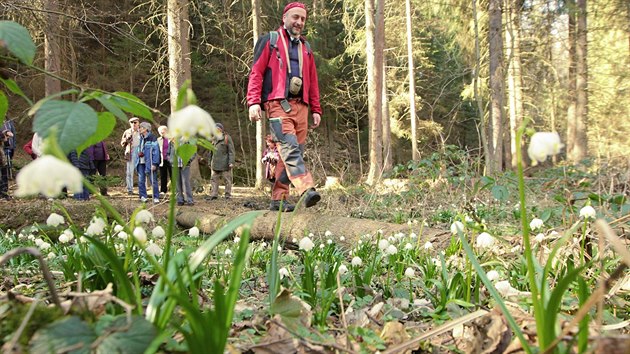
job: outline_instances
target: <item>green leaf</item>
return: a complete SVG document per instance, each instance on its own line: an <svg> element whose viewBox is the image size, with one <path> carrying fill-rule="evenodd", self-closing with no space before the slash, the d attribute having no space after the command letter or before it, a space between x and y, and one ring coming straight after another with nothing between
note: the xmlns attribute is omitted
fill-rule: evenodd
<svg viewBox="0 0 630 354"><path fill-rule="evenodd" d="M182 160L184 164L185 165L186 165L197 151L197 147L196 145L188 144L181 144L177 149L177 154Z"/></svg>
<svg viewBox="0 0 630 354"><path fill-rule="evenodd" d="M129 93L125 92L114 92L111 99L118 107L124 111L132 114L149 120L153 120L153 116L151 111L147 105L137 97Z"/></svg>
<svg viewBox="0 0 630 354"><path fill-rule="evenodd" d="M110 135L114 128L116 123L116 119L112 113L108 112L99 112L97 116L98 116L98 123L97 128L95 133L91 136L82 144L77 148L77 153L80 154L84 150L90 146L102 141Z"/></svg>
<svg viewBox="0 0 630 354"><path fill-rule="evenodd" d="M33 125L34 131L44 138L48 137L51 131L55 128L58 134L57 139L61 148L66 154L82 145L88 138L96 132L99 120L95 111L88 104L55 100L51 100L44 103L36 113Z"/></svg>
<svg viewBox="0 0 630 354"><path fill-rule="evenodd" d="M55 98L60 97L67 94L78 94L79 92L80 91L73 89L69 89L71 90L67 90L49 95L43 98L38 101L29 109L28 114L30 116L34 115L41 107L43 104Z"/></svg>
<svg viewBox="0 0 630 354"><path fill-rule="evenodd" d="M36 51L36 47L27 29L16 22L10 21L0 21L0 46L5 48L22 62L26 64L32 64Z"/></svg>
<svg viewBox="0 0 630 354"><path fill-rule="evenodd" d="M119 315L107 326L99 334L99 339L103 339L96 349L96 354L124 353L129 354L144 353L146 348L150 345L157 333L152 324L142 317L138 316L133 316L129 324L126 315Z"/></svg>
<svg viewBox="0 0 630 354"><path fill-rule="evenodd" d="M6 114L8 110L8 99L2 90L1 92L0 90L0 124L3 124L6 117Z"/></svg>
<svg viewBox="0 0 630 354"><path fill-rule="evenodd" d="M97 337L96 333L84 322L79 317L73 316L52 323L41 329L35 333L30 342L30 352L34 354L42 354L57 353L70 347L75 348L71 353L76 354L90 353L90 345Z"/></svg>
<svg viewBox="0 0 630 354"><path fill-rule="evenodd" d="M107 94L105 95L101 95L95 96L95 99L99 101L107 110L115 115L119 119L126 124L128 123L128 119L127 115L123 112L113 100L111 95Z"/></svg>
<svg viewBox="0 0 630 354"><path fill-rule="evenodd" d="M496 200L502 201L506 201L509 196L509 192L505 186L498 185L494 185L491 190L491 192L493 196Z"/></svg>
<svg viewBox="0 0 630 354"><path fill-rule="evenodd" d="M0 77L0 82L1 82L6 86L8 90L17 95L23 98L29 105L33 104L31 100L25 95L21 89L14 80L10 79L4 79Z"/></svg>

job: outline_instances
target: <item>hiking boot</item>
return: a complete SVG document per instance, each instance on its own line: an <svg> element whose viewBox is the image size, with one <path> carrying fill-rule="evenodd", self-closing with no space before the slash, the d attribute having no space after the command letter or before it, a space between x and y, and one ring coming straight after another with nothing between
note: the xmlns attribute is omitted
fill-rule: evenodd
<svg viewBox="0 0 630 354"><path fill-rule="evenodd" d="M278 200L272 200L269 209L272 211L276 211L291 212L293 211L295 207L291 204L286 201L286 200L282 201ZM282 203L282 211L280 208Z"/></svg>
<svg viewBox="0 0 630 354"><path fill-rule="evenodd" d="M177 206L182 206L185 204L182 200L181 203L179 200L177 203Z"/></svg>
<svg viewBox="0 0 630 354"><path fill-rule="evenodd" d="M219 197L215 196L207 196L209 197L205 197L204 199L210 201L215 200Z"/></svg>
<svg viewBox="0 0 630 354"><path fill-rule="evenodd" d="M144 203L147 202L148 198L145 197L141 197L140 200L140 202Z"/></svg>
<svg viewBox="0 0 630 354"><path fill-rule="evenodd" d="M158 198L154 198L153 201L154 204L158 204L160 203L160 199Z"/></svg>
<svg viewBox="0 0 630 354"><path fill-rule="evenodd" d="M311 189L306 190L302 195L304 202L306 209L315 205L321 200L321 196L320 195L314 188L309 188Z"/></svg>

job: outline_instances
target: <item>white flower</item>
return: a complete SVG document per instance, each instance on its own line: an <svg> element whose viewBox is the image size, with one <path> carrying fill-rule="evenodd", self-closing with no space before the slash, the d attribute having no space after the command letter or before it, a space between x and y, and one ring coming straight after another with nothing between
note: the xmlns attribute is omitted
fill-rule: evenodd
<svg viewBox="0 0 630 354"><path fill-rule="evenodd" d="M232 254L232 250L230 249L226 249L224 253L226 256L231 256Z"/></svg>
<svg viewBox="0 0 630 354"><path fill-rule="evenodd" d="M21 169L16 179L18 187L15 194L19 197L42 194L50 199L59 195L65 186L70 193L78 193L83 191L83 175L78 169L67 162L63 162L55 157L48 155L44 155L30 163Z"/></svg>
<svg viewBox="0 0 630 354"><path fill-rule="evenodd" d="M319 246L320 249L323 249L325 246L322 242Z"/></svg>
<svg viewBox="0 0 630 354"><path fill-rule="evenodd" d="M345 237L344 236L340 236L339 239L339 241L344 242L345 241Z"/></svg>
<svg viewBox="0 0 630 354"><path fill-rule="evenodd" d="M415 272L413 268L409 267L405 269L404 276L410 279L414 278L415 276Z"/></svg>
<svg viewBox="0 0 630 354"><path fill-rule="evenodd" d="M543 227L544 223L541 219L535 218L529 224L531 230L534 231L541 229Z"/></svg>
<svg viewBox="0 0 630 354"><path fill-rule="evenodd" d="M237 244L240 243L240 239L241 241L240 236L239 238L238 236L234 238L233 241L236 245Z"/></svg>
<svg viewBox="0 0 630 354"><path fill-rule="evenodd" d="M389 245L387 249L386 248L386 253L389 255L393 255L397 253L398 252L397 248L393 245Z"/></svg>
<svg viewBox="0 0 630 354"><path fill-rule="evenodd" d="M58 239L60 243L64 243L64 244L69 242L70 240L68 236L64 233L62 233L59 237Z"/></svg>
<svg viewBox="0 0 630 354"><path fill-rule="evenodd" d="M378 248L382 251L386 250L389 246L389 241L385 239L381 239L378 243Z"/></svg>
<svg viewBox="0 0 630 354"><path fill-rule="evenodd" d="M47 242L41 242L43 243L39 244L39 248L43 251L47 250L51 248L51 244Z"/></svg>
<svg viewBox="0 0 630 354"><path fill-rule="evenodd" d="M121 225L117 224L114 227L114 232L119 232L123 230L125 228Z"/></svg>
<svg viewBox="0 0 630 354"><path fill-rule="evenodd" d="M146 252L154 257L161 257L163 253L163 250L156 244L151 242L146 248Z"/></svg>
<svg viewBox="0 0 630 354"><path fill-rule="evenodd" d="M282 246L278 245L277 247L277 251L280 252L282 251Z"/></svg>
<svg viewBox="0 0 630 354"><path fill-rule="evenodd" d="M136 220L137 222L147 224L154 221L154 217L150 211L146 210L140 210L136 215Z"/></svg>
<svg viewBox="0 0 630 354"><path fill-rule="evenodd" d="M389 236L387 240L391 243L394 243L396 240L397 239L393 236Z"/></svg>
<svg viewBox="0 0 630 354"><path fill-rule="evenodd" d="M172 113L168 120L168 128L174 138L180 138L185 142L198 135L211 140L216 136L220 136L214 121L210 114L196 105L189 105L177 111Z"/></svg>
<svg viewBox="0 0 630 354"><path fill-rule="evenodd" d="M488 280L493 281L498 280L500 275L499 274L496 270L491 270L486 274L488 279Z"/></svg>
<svg viewBox="0 0 630 354"><path fill-rule="evenodd" d="M413 249L413 245L410 243L406 243L404 247L405 250L411 250Z"/></svg>
<svg viewBox="0 0 630 354"><path fill-rule="evenodd" d="M192 237L199 237L200 233L200 231L198 227L195 226L189 229L189 236Z"/></svg>
<svg viewBox="0 0 630 354"><path fill-rule="evenodd" d="M540 162L543 162L550 156L558 154L564 145L560 141L560 135L556 132L537 132L531 137L530 144L527 151L529 156L532 161L532 165L535 165Z"/></svg>
<svg viewBox="0 0 630 354"><path fill-rule="evenodd" d="M333 244L333 242L330 238L329 240L328 238L327 243L329 245Z"/></svg>
<svg viewBox="0 0 630 354"><path fill-rule="evenodd" d="M430 250L433 249L433 244L431 242L427 241L424 245L424 249L426 250Z"/></svg>
<svg viewBox="0 0 630 354"><path fill-rule="evenodd" d="M354 256L351 261L351 265L357 267L361 266L363 263L361 258L357 256Z"/></svg>
<svg viewBox="0 0 630 354"><path fill-rule="evenodd" d="M348 271L348 269L346 265L342 264L341 264L338 269L339 275L343 275L347 273Z"/></svg>
<svg viewBox="0 0 630 354"><path fill-rule="evenodd" d="M137 241L137 242L141 244L145 244L147 241L147 235L145 230L141 227L136 227L133 231L133 236Z"/></svg>
<svg viewBox="0 0 630 354"><path fill-rule="evenodd" d="M595 219L596 215L596 211L592 206L588 205L585 205L580 211L580 215L579 213L580 218L589 219Z"/></svg>
<svg viewBox="0 0 630 354"><path fill-rule="evenodd" d="M36 245L36 246L40 247L44 242L43 240L38 238L39 239L35 239L34 241Z"/></svg>
<svg viewBox="0 0 630 354"><path fill-rule="evenodd" d="M494 285L496 289L501 295L501 296L506 297L520 293L517 289L513 288L509 282L510 281L504 280L506 281L500 281L495 283Z"/></svg>
<svg viewBox="0 0 630 354"><path fill-rule="evenodd" d="M297 244L298 242L297 238L293 237L295 238L292 238L292 242L293 244Z"/></svg>
<svg viewBox="0 0 630 354"><path fill-rule="evenodd" d="M54 260L52 259L56 258L56 254L54 252L50 252L49 254L48 252L47 259L50 260Z"/></svg>
<svg viewBox="0 0 630 354"><path fill-rule="evenodd" d="M60 215L55 213L51 213L47 219L46 224L47 222L47 225L52 227L56 227L61 224L64 224L65 222L64 217Z"/></svg>
<svg viewBox="0 0 630 354"><path fill-rule="evenodd" d="M309 252L311 250L312 250L315 245L314 244L309 237L305 237L301 239L299 243L299 249Z"/></svg>
<svg viewBox="0 0 630 354"><path fill-rule="evenodd" d="M163 238L165 235L165 230L159 225L154 228L153 227L152 233L151 231L153 237L159 239L159 238Z"/></svg>
<svg viewBox="0 0 630 354"><path fill-rule="evenodd" d="M127 240L128 238L128 234L126 232L122 231L120 231L117 236L122 240Z"/></svg>
<svg viewBox="0 0 630 354"><path fill-rule="evenodd" d="M495 238L488 233L484 232L479 235L478 236L476 240L476 246L479 248L489 248L493 246L495 242Z"/></svg>
<svg viewBox="0 0 630 354"><path fill-rule="evenodd" d="M535 237L534 239L536 243L540 243L544 241L545 239L545 235L542 233L538 233Z"/></svg>
<svg viewBox="0 0 630 354"><path fill-rule="evenodd" d="M102 218L98 217L94 217L91 222L86 231L86 235L91 236L102 235L104 229L106 225L104 220Z"/></svg>
<svg viewBox="0 0 630 354"><path fill-rule="evenodd" d="M264 249L265 248L267 247L267 243L266 242L262 242L260 245L260 247Z"/></svg>
<svg viewBox="0 0 630 354"><path fill-rule="evenodd" d="M458 234L458 232L462 232L466 229L465 228L463 223L459 221L456 221L451 224L450 229L451 233L454 235Z"/></svg>
<svg viewBox="0 0 630 354"><path fill-rule="evenodd" d="M286 277L289 277L289 272L287 268L285 267L283 267L278 270L278 272L281 280L282 279Z"/></svg>
<svg viewBox="0 0 630 354"><path fill-rule="evenodd" d="M74 238L74 234L72 230L71 229L67 229L63 231L63 235L65 235L68 239L68 241L72 241Z"/></svg>
<svg viewBox="0 0 630 354"><path fill-rule="evenodd" d="M325 234L324 236L329 238L330 237L334 234L330 231L328 229L326 232L325 230Z"/></svg>
<svg viewBox="0 0 630 354"><path fill-rule="evenodd" d="M474 221L470 216L466 215L464 219L466 223L473 223Z"/></svg>
<svg viewBox="0 0 630 354"><path fill-rule="evenodd" d="M411 239L415 239L417 238L417 234L413 232L411 234L410 232L410 237Z"/></svg>

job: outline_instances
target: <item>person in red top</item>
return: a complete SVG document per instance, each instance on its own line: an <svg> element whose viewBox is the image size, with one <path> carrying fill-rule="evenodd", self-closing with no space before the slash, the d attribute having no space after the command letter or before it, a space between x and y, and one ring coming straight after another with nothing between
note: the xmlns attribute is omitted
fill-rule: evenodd
<svg viewBox="0 0 630 354"><path fill-rule="evenodd" d="M282 203L282 211L292 211L294 206L286 202L291 182L301 195L305 206L312 207L322 198L315 189L312 176L305 166L303 154L307 136L309 107L312 113L313 121L311 128L316 128L321 122L321 109L317 74L314 57L309 45L301 34L304 28L307 17L306 6L298 1L285 5L282 18L282 25L277 31L277 41L272 41L272 33L268 33L259 38L254 49L254 61L249 77L247 97L250 121L257 121L261 119L263 109L266 111L272 134L277 142L280 159L276 167L270 210L280 210Z"/></svg>

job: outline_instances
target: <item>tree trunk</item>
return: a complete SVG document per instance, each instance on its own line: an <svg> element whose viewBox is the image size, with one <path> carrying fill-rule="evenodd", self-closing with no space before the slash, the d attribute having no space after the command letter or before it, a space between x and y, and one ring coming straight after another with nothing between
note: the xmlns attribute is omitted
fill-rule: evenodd
<svg viewBox="0 0 630 354"><path fill-rule="evenodd" d="M182 41L182 23L181 0L167 0L167 30L168 34L167 38L168 44L169 66L170 103L172 112L176 111L177 107L177 99L179 90L183 84L185 79L185 74L184 59Z"/></svg>
<svg viewBox="0 0 630 354"><path fill-rule="evenodd" d="M393 161L391 145L391 130L388 99L387 94L386 65L386 57L384 53L383 60L383 69L382 100L382 123L383 145L383 172L390 172L393 167Z"/></svg>
<svg viewBox="0 0 630 354"><path fill-rule="evenodd" d="M44 34L45 44L45 64L44 64L46 71L58 75L60 71L60 46L56 35L60 30L58 13L59 9L58 0L48 0L45 5L47 13L47 17L46 30ZM45 75L45 95L47 96L61 92L61 84L59 80L48 75Z"/></svg>
<svg viewBox="0 0 630 354"><path fill-rule="evenodd" d="M323 235L327 231L331 231L333 235L345 237L345 241L337 241L348 247L354 247L362 235L375 233L378 229L382 231L385 236L400 232L409 233L409 225L393 224L371 220L322 215L318 213L299 213L284 214L279 235L286 242L291 242L294 238L300 240L306 233L312 233L316 235ZM232 217L224 216L192 211L185 211L177 214L176 220L179 225L185 228L196 226L205 234L211 234L230 221ZM264 211L256 218L250 230L252 240L273 240L277 230L278 212ZM422 240L433 241L450 238L450 232L436 229L422 228Z"/></svg>
<svg viewBox="0 0 630 354"><path fill-rule="evenodd" d="M489 43L490 93L491 98L490 123L490 147L491 161L486 161L488 173L492 175L502 172L503 152L503 105L504 85L503 62L502 47L503 49L502 32L502 0L489 0L489 26L488 39Z"/></svg>
<svg viewBox="0 0 630 354"><path fill-rule="evenodd" d="M512 1L508 1L509 7L507 12L508 18L506 25L506 52L508 59L508 92L509 102L510 140L509 144L510 148L510 165L515 170L517 165L516 158L517 148L522 149L522 146L517 147L516 142L515 135L523 120L522 84L521 65L520 40L520 12L521 0L516 0Z"/></svg>
<svg viewBox="0 0 630 354"><path fill-rule="evenodd" d="M587 157L587 137L586 124L588 113L588 77L587 54L587 11L586 0L578 0L577 26L576 57L576 106L575 141L574 148L572 152L571 160L576 163Z"/></svg>
<svg viewBox="0 0 630 354"><path fill-rule="evenodd" d="M368 92L368 115L370 130L370 149L369 153L370 159L370 166L366 183L373 186L381 177L382 169L382 88L383 42L379 35L379 30L376 28L375 19L379 19L379 15L375 15L374 0L365 0L366 37L367 70Z"/></svg>
<svg viewBox="0 0 630 354"><path fill-rule="evenodd" d="M477 108L479 117L479 124L477 127L479 132L481 144L480 143L484 155L484 159L486 162L491 160L491 155L489 149L487 129L487 121L481 95L480 96L479 88L481 64L480 42L479 31L479 24L477 12L477 0L472 0L472 6L475 41L475 65L473 81L473 87L475 100L477 104Z"/></svg>
<svg viewBox="0 0 630 354"><path fill-rule="evenodd" d="M262 190L266 184L264 173L264 167L262 163L263 153L266 146L265 140L266 132L266 124L265 126L266 119L262 119L256 122L256 159L255 163L256 169L255 188ZM259 0L252 0L252 11L253 33L253 45L255 46L256 42L261 34L261 21L260 4Z"/></svg>
<svg viewBox="0 0 630 354"><path fill-rule="evenodd" d="M406 18L407 40L408 73L409 85L409 104L412 151L412 159L415 161L419 160L418 140L417 133L417 122L415 102L415 82L413 53L412 38L411 7L410 0L406 0Z"/></svg>
<svg viewBox="0 0 630 354"><path fill-rule="evenodd" d="M573 151L575 150L576 137L576 98L576 7L575 0L567 0L568 14L568 62L569 66L568 71L568 87L567 92L568 96L567 121L567 128L566 147L567 159L571 160L574 155Z"/></svg>

